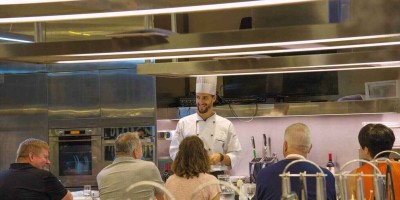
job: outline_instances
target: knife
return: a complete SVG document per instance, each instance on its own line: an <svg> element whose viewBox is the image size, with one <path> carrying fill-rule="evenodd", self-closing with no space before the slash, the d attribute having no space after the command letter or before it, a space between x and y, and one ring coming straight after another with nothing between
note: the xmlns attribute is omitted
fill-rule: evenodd
<svg viewBox="0 0 400 200"><path fill-rule="evenodd" d="M264 149L263 154L263 158L265 161L266 157L268 157L269 154L267 144L267 139L266 134L263 134Z"/></svg>
<svg viewBox="0 0 400 200"><path fill-rule="evenodd" d="M271 142L271 138L272 137L268 136L268 151L269 155L267 156L272 157L272 151Z"/></svg>
<svg viewBox="0 0 400 200"><path fill-rule="evenodd" d="M251 137L251 138L253 149L253 155L254 159L258 158L256 156L256 150L254 136Z"/></svg>

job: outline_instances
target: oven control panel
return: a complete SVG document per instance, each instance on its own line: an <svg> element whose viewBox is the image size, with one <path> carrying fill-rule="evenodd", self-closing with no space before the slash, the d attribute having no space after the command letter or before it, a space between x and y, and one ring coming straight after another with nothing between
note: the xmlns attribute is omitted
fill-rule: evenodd
<svg viewBox="0 0 400 200"><path fill-rule="evenodd" d="M55 136L55 137L64 136L86 136L97 135L101 135L101 130L97 128L74 128L72 129L50 129L49 131L49 135L50 137Z"/></svg>

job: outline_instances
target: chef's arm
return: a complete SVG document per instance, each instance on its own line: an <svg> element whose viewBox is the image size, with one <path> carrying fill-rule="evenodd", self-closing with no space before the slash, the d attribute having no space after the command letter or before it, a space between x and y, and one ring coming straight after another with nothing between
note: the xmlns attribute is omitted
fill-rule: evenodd
<svg viewBox="0 0 400 200"><path fill-rule="evenodd" d="M169 152L170 156L172 160L175 160L176 155L179 149L179 145L180 143L178 138L173 137L170 145Z"/></svg>
<svg viewBox="0 0 400 200"><path fill-rule="evenodd" d="M234 152L230 152L224 155L229 158L229 164L231 165L226 165L232 168L235 167L236 163L237 165L239 161L240 151L236 151Z"/></svg>
<svg viewBox="0 0 400 200"><path fill-rule="evenodd" d="M234 168L236 164L238 164L240 157L241 149L242 151L241 145L237 136L234 129L233 125L231 123L231 125L229 128L229 135L231 136L227 143L225 153L226 151L225 157L226 157L230 158L225 162L229 162L229 165L225 165L228 166L231 168Z"/></svg>
<svg viewBox="0 0 400 200"><path fill-rule="evenodd" d="M178 122L176 130L172 138L169 150L169 153L172 160L175 160L176 155L179 150L179 147L180 143L183 139L183 137L181 133L183 132L181 126L179 122Z"/></svg>

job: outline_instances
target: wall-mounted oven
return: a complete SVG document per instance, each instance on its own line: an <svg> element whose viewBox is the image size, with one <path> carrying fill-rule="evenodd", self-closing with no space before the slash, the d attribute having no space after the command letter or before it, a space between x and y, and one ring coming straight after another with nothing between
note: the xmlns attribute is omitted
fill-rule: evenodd
<svg viewBox="0 0 400 200"><path fill-rule="evenodd" d="M50 171L57 176L62 183L67 187L81 187L84 185L88 185L97 186L96 176L102 168L101 163L101 128L75 128L73 129L50 129L49 132L50 158L51 164Z"/></svg>

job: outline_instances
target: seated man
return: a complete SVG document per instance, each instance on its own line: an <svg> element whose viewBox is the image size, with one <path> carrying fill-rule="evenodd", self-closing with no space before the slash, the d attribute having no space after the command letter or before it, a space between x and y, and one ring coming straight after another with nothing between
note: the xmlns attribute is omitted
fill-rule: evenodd
<svg viewBox="0 0 400 200"><path fill-rule="evenodd" d="M41 140L31 138L20 143L17 153L16 163L11 164L9 169L4 170L0 172L0 200L14 200L31 199L44 200L48 199L69 200L73 199L72 195L51 172L44 170L45 166L50 164L49 158L49 147L47 143Z"/></svg>
<svg viewBox="0 0 400 200"><path fill-rule="evenodd" d="M142 154L142 146L137 132L133 133L129 132L118 136L115 142L115 159L113 163L104 168L97 176L97 181L101 200L109 200L113 199L117 200L126 199L149 199L154 194L158 200L163 199L163 191L153 186L142 186L126 191L129 186L142 181L151 181L163 185L160 173L154 163L141 160Z"/></svg>
<svg viewBox="0 0 400 200"><path fill-rule="evenodd" d="M391 129L382 124L368 124L362 128L359 133L358 138L362 151L364 155L368 160L372 160L377 154L383 151L392 150L393 145L395 140L395 135ZM392 160L391 164L392 166L392 175L394 187L395 197L394 199L400 199L400 163ZM373 188L373 181L372 177L364 177L364 194L367 198L371 195L371 191L375 192ZM354 173L373 174L373 170L371 166L365 163L364 165L352 172ZM383 159L383 162L379 162L378 167L382 174L386 174L386 170L387 168L385 159ZM377 156L380 159L384 158L388 158L390 153L383 153ZM351 187L350 190L355 197L357 193L355 187ZM352 185L353 186L356 184L355 179Z"/></svg>
<svg viewBox="0 0 400 200"><path fill-rule="evenodd" d="M295 123L286 128L284 137L283 152L285 159L266 167L260 171L257 177L256 192L257 199L264 200L277 200L281 199L282 193L282 180L280 176L287 165L291 162L297 159L306 159L312 145L311 142L310 130L305 124L299 123ZM321 171L313 165L305 162L299 162L290 166L286 172L290 172L292 174L297 174L305 172L308 174L315 174ZM330 171L321 167L326 177L326 183L327 199L332 200L336 200L335 183L334 177ZM316 199L316 177L307 177L307 189L308 199L312 200ZM300 199L300 183L299 178L291 178L291 191L295 191Z"/></svg>

